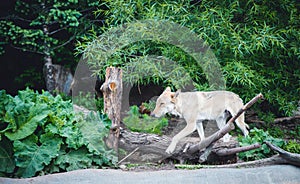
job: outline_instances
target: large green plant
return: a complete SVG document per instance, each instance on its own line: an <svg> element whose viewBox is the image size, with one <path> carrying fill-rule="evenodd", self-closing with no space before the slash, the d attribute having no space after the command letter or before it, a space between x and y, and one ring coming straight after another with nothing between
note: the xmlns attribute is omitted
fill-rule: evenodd
<svg viewBox="0 0 300 184"><path fill-rule="evenodd" d="M19 91L18 95L14 97L6 94L4 90L0 91L0 173L5 176L14 177L31 177L43 173L50 173L94 167L98 168L104 165L111 165L115 163L116 157L113 151L108 149L105 144L104 139L107 135L109 130L110 122L106 116L99 114L89 114L86 118L81 114L75 114L71 101L65 101L59 96L53 97L50 93L46 92L40 94L29 89L23 91Z"/></svg>
<svg viewBox="0 0 300 184"><path fill-rule="evenodd" d="M300 31L298 26L300 22L299 5L296 0L252 1L224 0L226 1L208 0L191 2L187 1L148 1L144 0L130 1L117 0L113 1L106 0L98 11L98 15L104 16L107 26L100 30L93 29L92 34L94 38L116 26L138 20L148 19L173 21L188 28L198 34L200 38L212 48L221 65L228 89L237 93L246 101L250 99L257 93L262 92L272 108L273 112L282 115L291 115L297 104L300 94L300 69L299 54L300 42ZM201 68L192 57L188 55L178 48L168 44L155 41L139 41L113 53L106 63L94 72L104 77L104 68L111 65L122 67L131 62L135 63L138 57L144 59L143 64L137 65L138 69L146 71L154 66L149 64L148 56L154 55L163 56L171 60L175 61L189 73L199 90L206 90L210 88L207 84L206 78ZM160 76L159 72L148 78L144 78L143 83L156 82L165 85L170 85L170 81ZM77 47L79 53L87 52L86 47L88 39L84 39ZM96 47L105 49L104 42L100 42Z"/></svg>

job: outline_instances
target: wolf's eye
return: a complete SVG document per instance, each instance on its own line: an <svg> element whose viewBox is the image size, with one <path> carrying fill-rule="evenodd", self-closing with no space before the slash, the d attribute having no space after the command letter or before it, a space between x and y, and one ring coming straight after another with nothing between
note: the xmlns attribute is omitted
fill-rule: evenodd
<svg viewBox="0 0 300 184"><path fill-rule="evenodd" d="M160 103L160 106L164 105L166 103Z"/></svg>

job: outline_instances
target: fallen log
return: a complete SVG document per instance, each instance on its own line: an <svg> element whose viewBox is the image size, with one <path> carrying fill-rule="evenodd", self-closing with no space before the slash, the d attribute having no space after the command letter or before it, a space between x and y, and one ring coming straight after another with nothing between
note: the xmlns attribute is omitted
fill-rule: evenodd
<svg viewBox="0 0 300 184"><path fill-rule="evenodd" d="M171 137L165 135L161 136L154 134L145 133L137 132L132 132L125 129L121 129L119 143L119 148L123 150L122 152L119 152L119 164L130 163L148 163L150 162L155 163L168 162L169 160L176 161L180 163L198 163L200 155L203 154L204 151L192 154L186 153L183 152L182 148L186 147L188 144L192 145L199 142L199 137L188 137L178 143L176 153L171 156L165 152L171 141ZM235 154L224 156L220 156L215 153L220 150L227 149L229 150L238 146L238 143L235 137L232 137L229 142L217 141L211 149L213 154L209 154L208 159L206 159L206 163L211 164L221 164L232 163L236 162L237 158Z"/></svg>

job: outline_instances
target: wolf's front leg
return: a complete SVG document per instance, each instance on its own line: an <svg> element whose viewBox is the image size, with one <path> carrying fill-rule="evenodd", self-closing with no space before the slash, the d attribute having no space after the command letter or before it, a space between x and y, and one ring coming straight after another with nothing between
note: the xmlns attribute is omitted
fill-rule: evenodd
<svg viewBox="0 0 300 184"><path fill-rule="evenodd" d="M171 143L166 150L166 153L170 154L173 153L176 147L178 141L176 141L172 139L172 142Z"/></svg>
<svg viewBox="0 0 300 184"><path fill-rule="evenodd" d="M176 135L172 138L172 142L171 143L168 147L166 151L166 153L170 154L173 153L175 149L178 142L183 138L191 134L191 133L195 131L196 127L196 123L193 121L191 122L187 122L187 123L186 127L182 130Z"/></svg>

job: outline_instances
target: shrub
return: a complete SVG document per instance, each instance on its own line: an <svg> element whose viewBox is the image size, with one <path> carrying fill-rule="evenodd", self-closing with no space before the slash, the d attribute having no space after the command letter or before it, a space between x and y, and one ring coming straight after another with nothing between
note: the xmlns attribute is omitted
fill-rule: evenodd
<svg viewBox="0 0 300 184"><path fill-rule="evenodd" d="M284 147L285 150L289 152L296 153L300 154L300 146L299 142L298 142L294 140L289 140L285 146Z"/></svg>
<svg viewBox="0 0 300 184"><path fill-rule="evenodd" d="M0 91L0 136L1 140L0 149L0 171L4 176L15 177L30 177L45 173L45 174L94 167L99 168L105 165L112 165L117 161L114 152L106 147L103 139L108 134L110 122L106 116L100 113L94 114L90 113L85 119L83 114L75 114L71 101L63 101L60 95L53 97L49 92L43 92L40 94L29 89L18 92L17 96L13 97L5 93L5 90Z"/></svg>
<svg viewBox="0 0 300 184"><path fill-rule="evenodd" d="M93 45L92 39L100 35L104 35L120 25L138 20L166 20L174 22L191 30L199 36L213 51L220 64L226 83L226 89L237 93L246 101L250 100L255 94L262 92L268 102L267 106L276 116L291 115L297 106L300 86L299 84L300 70L294 70L300 67L299 56L299 46L300 40L299 31L300 13L298 3L294 0L282 0L270 1L266 0L254 1L227 0L223 1L212 0L194 1L148 1L144 0L132 1L117 0L113 1L105 1L96 13L99 16L103 16L107 25L101 29L92 29L89 35L82 38L82 42L78 41L77 52L82 53L91 58L91 62L103 60L103 56L99 53L111 46L102 40ZM125 71L128 66L135 66L135 72L131 72L129 80L137 77L141 83L158 83L165 86L172 85L176 88L185 81L185 77L176 77L175 81L170 81L170 73L156 72L152 61L149 56L162 56L177 63L179 67L171 70L176 75L182 73L179 69L183 67L195 83L197 90L211 90L214 86L209 86L201 66L189 55L178 47L158 41L143 40L118 48L103 62L99 62L94 72L104 79L106 66L113 66L122 67ZM150 74L139 79L141 73ZM136 31L147 29L142 26ZM151 73L146 71L155 71Z"/></svg>
<svg viewBox="0 0 300 184"><path fill-rule="evenodd" d="M246 161L255 160L259 159L266 158L274 154L274 153L264 142L268 141L274 145L279 147L283 147L285 144L284 140L277 138L272 137L268 132L261 129L260 129L255 128L250 130L249 136L245 137L239 137L239 142L240 146L247 146L252 144L259 143L262 145L260 148L244 152L239 153L239 158Z"/></svg>
<svg viewBox="0 0 300 184"><path fill-rule="evenodd" d="M168 120L165 118L153 118L149 116L146 114L140 114L139 112L139 108L136 106L131 106L129 111L128 116L123 119L124 124L131 130L133 131L142 132L152 133L161 134L162 128L168 125Z"/></svg>

